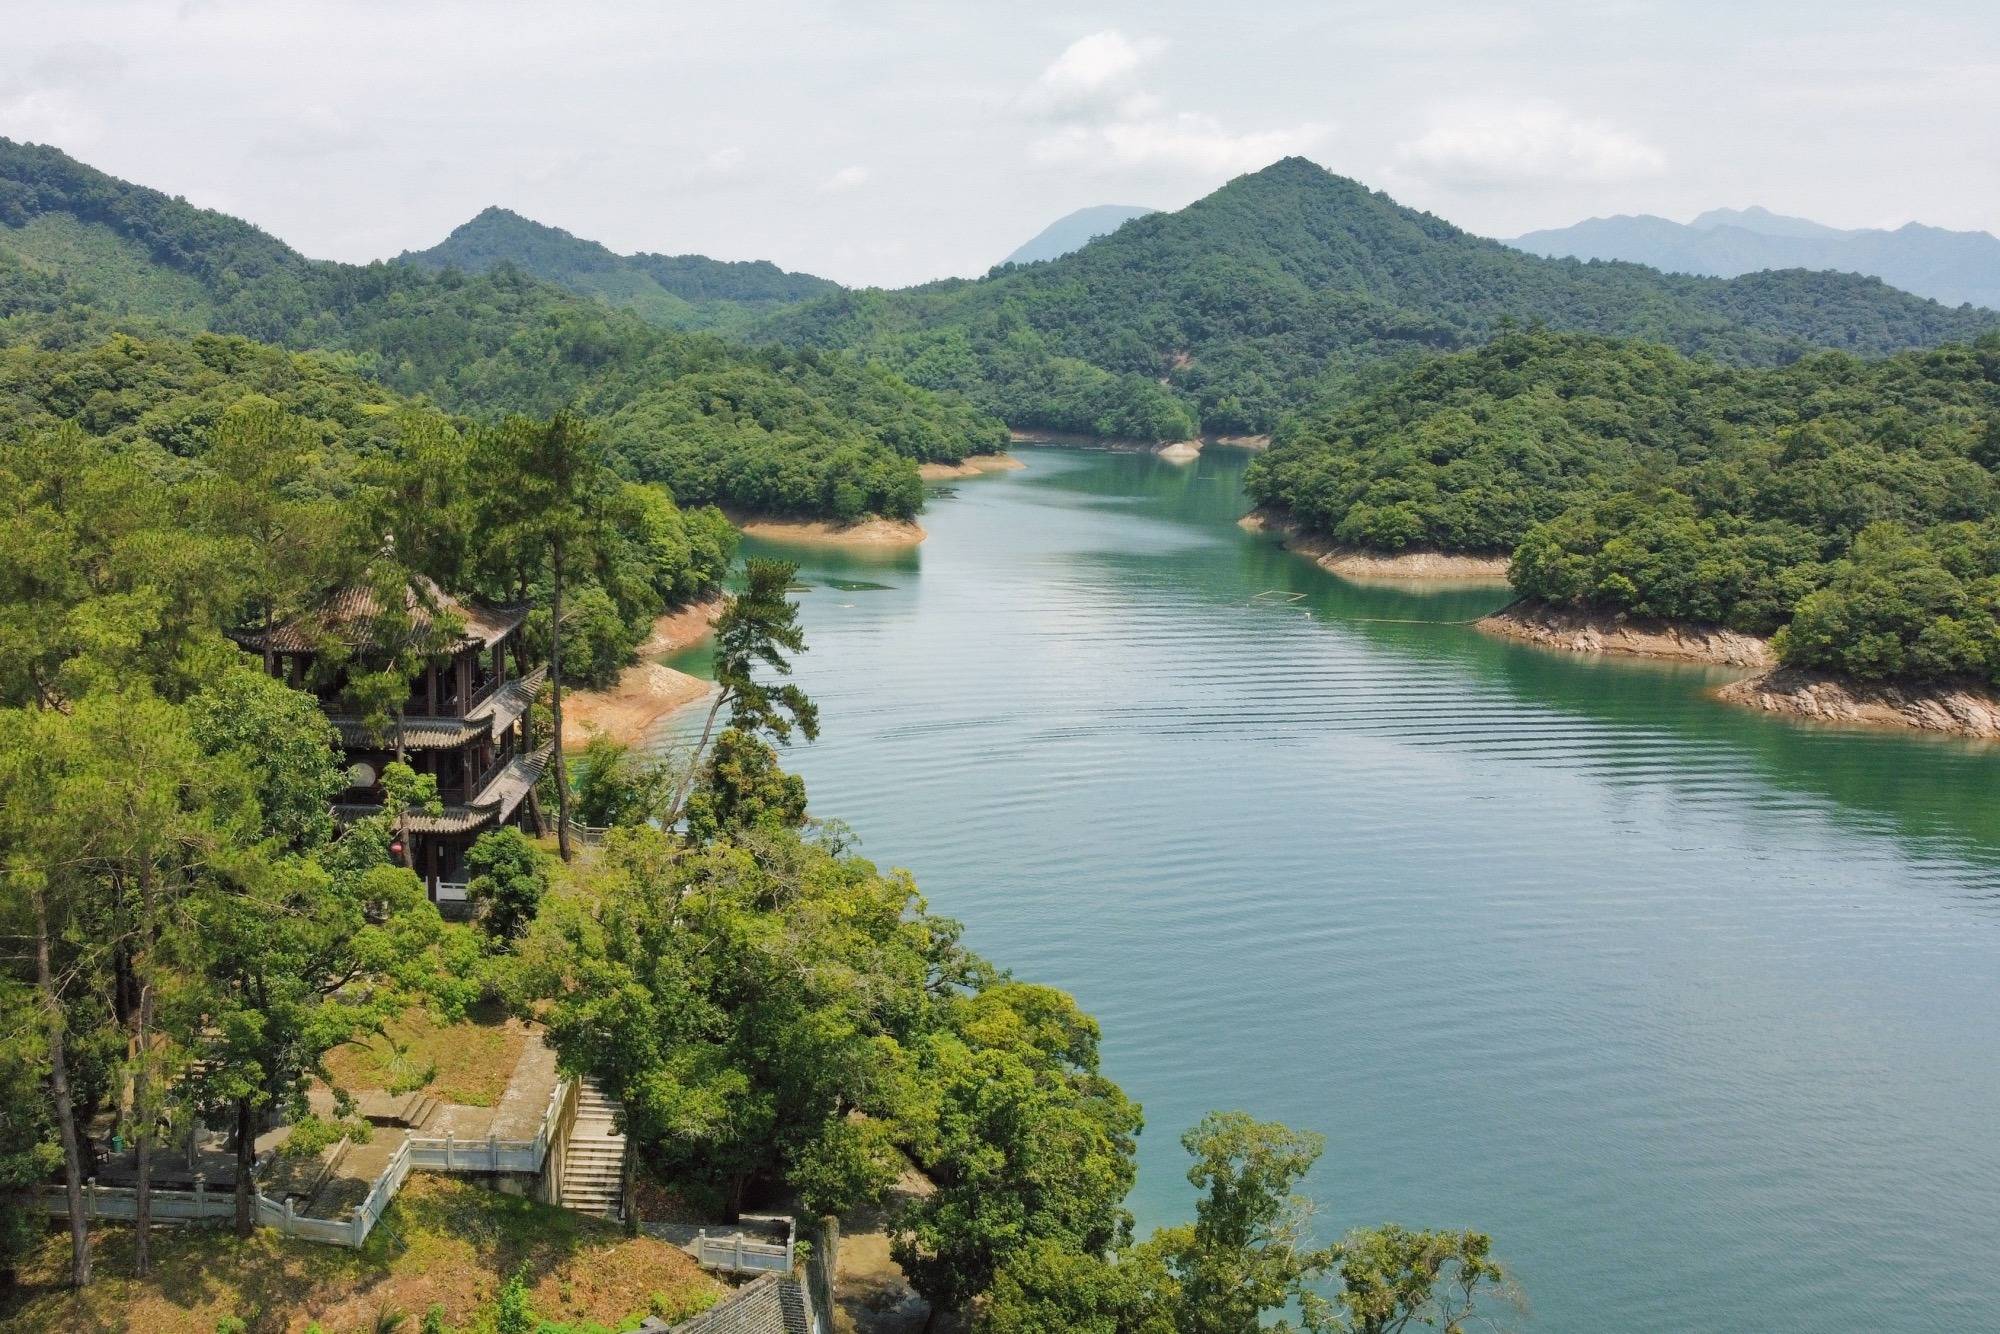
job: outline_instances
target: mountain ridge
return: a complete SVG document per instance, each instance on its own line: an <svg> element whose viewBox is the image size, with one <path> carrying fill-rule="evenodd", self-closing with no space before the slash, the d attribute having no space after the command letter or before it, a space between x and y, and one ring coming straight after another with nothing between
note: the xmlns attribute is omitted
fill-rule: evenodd
<svg viewBox="0 0 2000 1334"><path fill-rule="evenodd" d="M842 289L839 283L812 275L784 270L769 261L723 261L696 254L617 253L600 243L491 204L431 248L401 252L392 262L435 272L454 268L470 273L486 273L505 263L574 293L633 311L654 323L681 329L717 328L733 322L732 317L761 312Z"/></svg>
<svg viewBox="0 0 2000 1334"><path fill-rule="evenodd" d="M1783 363L1819 346L1872 355L1975 335L2000 324L2000 317L1952 311L1867 278L1801 272L1755 273L1732 280L1666 274L1635 264L1539 258L1471 233L1301 157L1289 157L1231 181L1179 211L1144 216L1059 259L904 290L837 293L779 312L753 331L791 344L852 347L879 358L918 384L964 393L1014 426L1174 440L1197 432L1268 431L1282 415L1371 368L1472 345L1511 324L1540 322L1557 329L1648 338L1688 353L1753 364Z"/></svg>
<svg viewBox="0 0 2000 1334"><path fill-rule="evenodd" d="M1647 213L1591 218L1567 227L1532 231L1503 243L1537 256L1637 262L1669 272L1728 278L1768 269L1801 269L1871 275L1901 290L1951 306L1967 304L2000 311L2000 239L1984 231L1954 231L1911 221L1898 228L1842 229L1753 207L1709 209L1685 224Z"/></svg>

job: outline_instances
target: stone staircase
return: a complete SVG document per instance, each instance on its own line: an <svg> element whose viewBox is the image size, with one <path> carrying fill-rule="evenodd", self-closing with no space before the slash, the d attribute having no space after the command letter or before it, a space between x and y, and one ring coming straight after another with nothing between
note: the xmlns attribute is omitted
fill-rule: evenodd
<svg viewBox="0 0 2000 1334"><path fill-rule="evenodd" d="M606 1096L594 1081L586 1079L579 1086L577 1112L563 1162L559 1201L563 1206L591 1216L615 1220L622 1217L623 1166L627 1140L617 1126L620 1104Z"/></svg>

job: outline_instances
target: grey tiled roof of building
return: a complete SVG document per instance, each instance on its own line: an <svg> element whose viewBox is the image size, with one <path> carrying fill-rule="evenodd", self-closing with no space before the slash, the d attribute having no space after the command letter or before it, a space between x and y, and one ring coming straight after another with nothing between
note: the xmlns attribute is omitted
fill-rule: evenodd
<svg viewBox="0 0 2000 1334"><path fill-rule="evenodd" d="M790 1275L767 1274L744 1286L714 1308L672 1327L653 1319L638 1327L645 1331L669 1331L673 1334L813 1334L813 1323L803 1282Z"/></svg>

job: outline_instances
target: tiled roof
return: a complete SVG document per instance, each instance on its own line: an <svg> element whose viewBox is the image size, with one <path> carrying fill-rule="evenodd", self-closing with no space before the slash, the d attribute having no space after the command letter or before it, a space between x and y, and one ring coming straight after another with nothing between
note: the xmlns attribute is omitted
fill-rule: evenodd
<svg viewBox="0 0 2000 1334"><path fill-rule="evenodd" d="M439 815L412 814L406 817L403 827L412 832L439 833L464 833L497 825L510 817L533 788L546 766L552 752L552 745L546 744L536 751L516 757L504 766L468 804L446 805ZM336 817L344 822L379 814L380 805L343 804L335 807Z"/></svg>
<svg viewBox="0 0 2000 1334"><path fill-rule="evenodd" d="M403 744L406 749L430 750L455 748L489 735L496 739L525 714L546 685L546 667L538 667L527 676L504 682L467 711L463 718L417 716L403 718ZM336 715L331 717L344 746L355 749L393 746L395 737L393 726L379 734L371 733L358 717Z"/></svg>
<svg viewBox="0 0 2000 1334"><path fill-rule="evenodd" d="M791 1275L766 1274L740 1289L724 1301L700 1315L671 1327L671 1334L810 1334L813 1328L803 1284ZM643 1323L640 1329L666 1330L669 1326Z"/></svg>
<svg viewBox="0 0 2000 1334"><path fill-rule="evenodd" d="M484 722L465 719L443 718L407 718L403 722L402 737L404 748L420 750L452 749L487 734L488 728ZM393 725L384 733L372 734L359 718L335 716L331 720L339 733L344 746L357 749L378 747L387 749L394 747L395 737Z"/></svg>
<svg viewBox="0 0 2000 1334"><path fill-rule="evenodd" d="M260 651L300 653L317 651L328 639L353 647L365 647L366 624L379 614L380 605L372 588L354 587L333 592L314 609L286 621L267 632L245 632L238 635L239 643ZM407 615L419 626L429 626L435 617L449 613L464 627L459 646L492 646L525 621L528 609L524 606L489 608L459 601L421 575L405 589Z"/></svg>

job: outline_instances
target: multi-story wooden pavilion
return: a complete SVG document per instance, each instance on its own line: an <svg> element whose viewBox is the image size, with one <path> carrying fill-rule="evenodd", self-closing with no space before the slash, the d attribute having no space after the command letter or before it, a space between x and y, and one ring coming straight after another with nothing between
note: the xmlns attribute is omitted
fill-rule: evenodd
<svg viewBox="0 0 2000 1334"><path fill-rule="evenodd" d="M340 734L349 786L336 801L335 814L345 822L377 813L383 808L382 771L400 752L413 770L436 777L443 812L405 816L406 859L440 904L457 904L465 898L464 852L482 832L510 824L542 825L534 788L550 756L550 745L533 745L530 709L545 683L546 668L527 669L521 634L526 607L484 607L458 601L426 580L409 587L402 626L436 641L390 729L372 729L348 706L346 686L353 672L380 669L387 656L372 640L383 623L376 595L368 589L343 589L309 612L265 630L238 634L238 642L262 655L268 673L317 697Z"/></svg>

